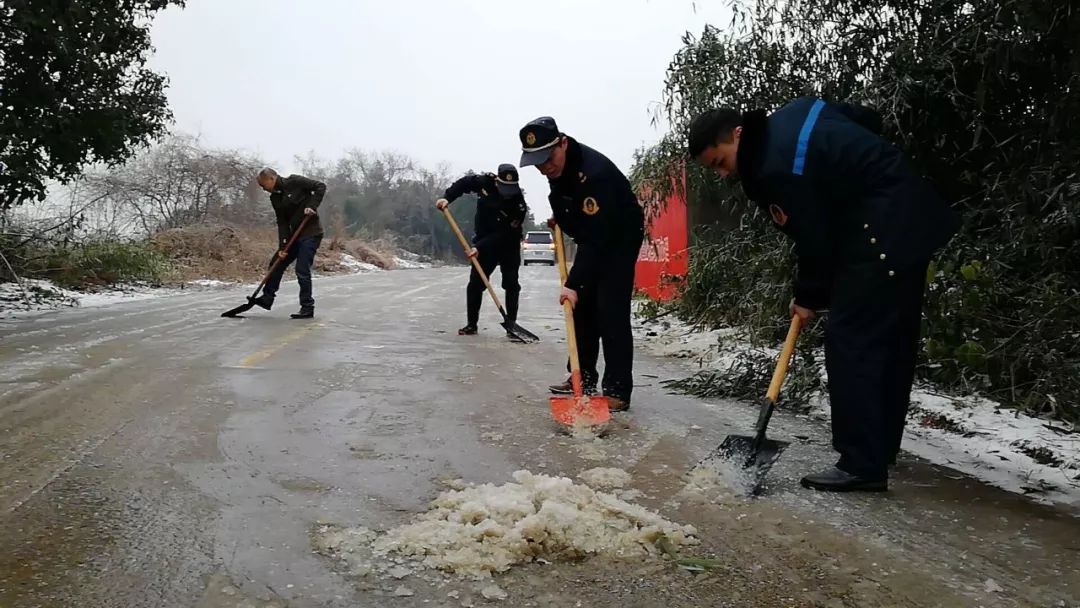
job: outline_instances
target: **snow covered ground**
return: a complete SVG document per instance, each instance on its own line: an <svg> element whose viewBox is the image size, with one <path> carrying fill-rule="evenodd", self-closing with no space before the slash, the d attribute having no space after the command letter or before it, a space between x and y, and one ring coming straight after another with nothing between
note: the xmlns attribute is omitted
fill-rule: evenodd
<svg viewBox="0 0 1080 608"><path fill-rule="evenodd" d="M1033 417L978 397L952 397L943 395L929 387L918 387L913 393L903 449L937 464L945 465L1009 491L1027 494L1042 502L1080 505L1080 430L1063 423ZM654 322L635 321L635 333L640 345L655 355L685 359L688 375L699 371L727 369L740 355L751 349L738 330L727 329L696 331L675 319L665 318ZM818 420L829 421L828 396L820 395L811 404L810 415Z"/></svg>
<svg viewBox="0 0 1080 608"><path fill-rule="evenodd" d="M354 273L359 273L377 271L381 271L382 269L375 265L358 260L353 256L347 253L343 253L341 256L341 264L350 270Z"/></svg>
<svg viewBox="0 0 1080 608"><path fill-rule="evenodd" d="M185 293L180 287L153 287L148 285L132 284L99 289L91 292L78 291L66 289L46 280L23 279L18 282L0 283L0 318L20 318L64 308L84 308L105 306L125 302L170 296ZM211 279L199 279L186 282L185 287L220 289L241 286L251 289L257 284ZM353 274L384 271L377 266L359 260L344 252L341 256L341 264ZM403 258L394 258L398 268L430 268L431 264L420 261L420 255L402 251Z"/></svg>
<svg viewBox="0 0 1080 608"><path fill-rule="evenodd" d="M154 287L143 285L127 285L121 288L104 289L92 292L80 292L62 288L48 281L29 279L24 279L17 283L0 283L0 317L28 316L66 307L100 307L119 303L173 295L181 293L180 289Z"/></svg>
<svg viewBox="0 0 1080 608"><path fill-rule="evenodd" d="M405 250L400 250L398 254L394 259L396 268L401 269L418 269L429 268L433 265L423 260L422 256Z"/></svg>

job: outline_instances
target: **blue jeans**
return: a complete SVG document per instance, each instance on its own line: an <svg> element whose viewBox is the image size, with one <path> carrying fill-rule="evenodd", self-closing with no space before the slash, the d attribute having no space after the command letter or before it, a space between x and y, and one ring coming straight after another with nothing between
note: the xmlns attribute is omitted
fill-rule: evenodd
<svg viewBox="0 0 1080 608"><path fill-rule="evenodd" d="M301 307L313 307L315 302L312 295L312 282L311 271L316 253L321 243L322 235L298 239L289 250L284 261L280 263L270 276L263 290L263 294L269 298L274 298L279 288L282 278L287 267L295 261L295 271L300 289L299 299Z"/></svg>

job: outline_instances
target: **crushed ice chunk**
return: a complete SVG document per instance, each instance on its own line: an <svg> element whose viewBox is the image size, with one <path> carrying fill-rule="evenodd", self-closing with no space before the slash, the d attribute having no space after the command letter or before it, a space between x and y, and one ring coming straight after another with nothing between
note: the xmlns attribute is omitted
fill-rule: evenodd
<svg viewBox="0 0 1080 608"><path fill-rule="evenodd" d="M492 584L483 588L480 593L485 599L492 600L504 600L508 597L508 593L497 585Z"/></svg>

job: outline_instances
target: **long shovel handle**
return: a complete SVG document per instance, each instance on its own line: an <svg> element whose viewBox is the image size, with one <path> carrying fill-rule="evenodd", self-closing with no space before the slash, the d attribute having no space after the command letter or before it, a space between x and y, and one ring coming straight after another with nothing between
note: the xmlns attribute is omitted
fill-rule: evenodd
<svg viewBox="0 0 1080 608"><path fill-rule="evenodd" d="M777 401L780 389L785 378L801 327L801 318L797 315L793 315L791 321L787 335L767 393L767 399L773 402Z"/></svg>
<svg viewBox="0 0 1080 608"><path fill-rule="evenodd" d="M799 315L793 315L786 338L767 393L765 402L761 405L757 422L755 426L755 434L745 466L750 467L756 462L758 453L764 441L767 427L777 403L779 392L785 378L789 365L802 324Z"/></svg>
<svg viewBox="0 0 1080 608"><path fill-rule="evenodd" d="M268 281L271 276L283 259L277 253L283 250L278 250L275 254L273 263L251 296L252 298L256 297ZM304 228L313 215L305 215L300 224L293 233L283 249L286 253L298 238Z"/></svg>
<svg viewBox="0 0 1080 608"><path fill-rule="evenodd" d="M573 316L573 307L569 301L563 301L563 308L566 330L571 372L571 381L575 397L581 398L583 391L581 381L581 375L576 336L576 331ZM560 227L556 224L555 231L555 240L556 254L560 276L560 286L564 285L568 275L567 265L565 253L563 235Z"/></svg>
<svg viewBox="0 0 1080 608"><path fill-rule="evenodd" d="M447 220L460 242L467 256L470 260L474 268L482 280L486 288L503 318L506 319L506 313L504 308L489 280L478 261L475 257L468 256L470 245L454 219L448 207L444 207L442 211Z"/></svg>

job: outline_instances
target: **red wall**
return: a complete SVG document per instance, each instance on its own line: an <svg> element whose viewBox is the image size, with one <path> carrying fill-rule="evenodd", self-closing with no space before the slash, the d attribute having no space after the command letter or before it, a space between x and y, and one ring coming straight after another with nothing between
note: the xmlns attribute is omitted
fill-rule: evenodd
<svg viewBox="0 0 1080 608"><path fill-rule="evenodd" d="M683 174L681 187L672 188L675 192L661 204L646 192L641 198L650 202L647 208L658 209L652 213L647 226L647 232L636 264L635 289L653 299L669 300L677 295L679 282L685 277L688 266L688 221L685 194L685 174Z"/></svg>

